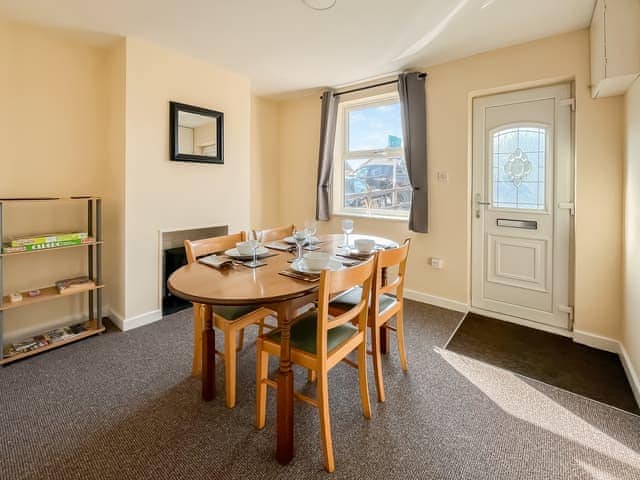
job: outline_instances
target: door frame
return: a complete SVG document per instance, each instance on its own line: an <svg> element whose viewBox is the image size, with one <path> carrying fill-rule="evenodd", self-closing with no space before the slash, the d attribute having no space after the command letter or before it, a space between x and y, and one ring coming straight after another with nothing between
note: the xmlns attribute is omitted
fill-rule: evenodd
<svg viewBox="0 0 640 480"><path fill-rule="evenodd" d="M558 77L528 82L517 83L504 86L486 89L475 90L468 92L467 111L467 210L467 237L469 241L467 247L467 264L468 268L467 289L467 299L468 311L492 317L501 320L568 337L574 337L575 317L570 320L568 329L561 328L500 313L488 311L472 306L472 294L473 272L472 258L473 242L473 220L472 216L475 207L473 195L473 155L474 151L473 138L473 103L476 98L515 92L565 83L570 84L570 94L574 101L570 116L570 166L572 175L571 190L575 212L570 216L568 285L569 303L575 307L575 245L576 241L575 230L576 184L576 144L575 130L576 118L575 111L577 106L575 77L569 76L567 77Z"/></svg>

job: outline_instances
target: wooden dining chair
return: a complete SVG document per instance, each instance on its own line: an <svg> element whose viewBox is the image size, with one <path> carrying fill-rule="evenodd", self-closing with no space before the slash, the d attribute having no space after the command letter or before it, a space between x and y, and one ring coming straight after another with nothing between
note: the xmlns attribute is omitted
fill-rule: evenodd
<svg viewBox="0 0 640 480"><path fill-rule="evenodd" d="M335 465L330 424L330 418L328 398L328 371L342 361L358 369L361 401L364 416L368 419L371 415L367 381L366 346L367 308L369 301L374 264L373 259L354 267L338 271L323 270L320 277L318 308L304 314L295 321L291 328L291 361L308 369L315 371L317 376L316 399L296 392L294 397L319 409L321 435L324 455L324 467L329 472L334 471ZM268 365L269 355L280 356L280 331L277 329L258 338L257 345L257 397L256 420L257 428L263 429L266 419L267 387L277 388L276 382L268 378ZM361 286L360 291L361 297L355 305L334 318L329 317L329 303L331 296L357 286ZM358 360L356 364L345 357L356 349L358 354Z"/></svg>
<svg viewBox="0 0 640 480"><path fill-rule="evenodd" d="M295 229L295 225L291 224L262 230L262 242L265 243L283 239L287 237L292 236Z"/></svg>
<svg viewBox="0 0 640 480"><path fill-rule="evenodd" d="M403 293L407 259L410 246L410 239L406 239L401 247L379 251L375 257L375 273L372 284L371 302L369 308L368 323L371 333L372 352L376 387L379 402L385 402L385 397L381 360L381 329L396 332L401 367L406 372L408 368L404 336L403 311ZM357 287L337 297L331 302L329 312L333 315L338 315L353 308L359 301L362 295ZM390 283L385 283L386 270L392 267L398 267L396 278ZM395 316L395 327L391 326L390 321Z"/></svg>
<svg viewBox="0 0 640 480"><path fill-rule="evenodd" d="M225 375L226 407L234 408L236 401L236 372L237 352L242 349L244 341L244 328L254 324L259 326L259 335L263 334L265 317L277 315L273 311L263 307L247 306L228 306L212 306L213 323L215 327L222 331L224 342L224 352L214 352L224 359L225 365ZM196 262L198 258L209 254L221 252L234 247L239 242L246 241L246 232L239 233L193 241L185 240L184 244L189 264ZM193 377L200 375L202 368L202 336L205 319L203 315L206 310L203 304L194 302L194 346L192 372Z"/></svg>

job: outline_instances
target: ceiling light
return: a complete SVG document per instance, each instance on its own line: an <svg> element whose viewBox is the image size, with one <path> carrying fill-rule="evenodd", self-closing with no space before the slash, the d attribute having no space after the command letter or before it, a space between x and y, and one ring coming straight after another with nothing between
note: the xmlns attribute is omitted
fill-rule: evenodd
<svg viewBox="0 0 640 480"><path fill-rule="evenodd" d="M335 6L337 0L302 0L303 3L312 9L321 11L324 10L329 10Z"/></svg>

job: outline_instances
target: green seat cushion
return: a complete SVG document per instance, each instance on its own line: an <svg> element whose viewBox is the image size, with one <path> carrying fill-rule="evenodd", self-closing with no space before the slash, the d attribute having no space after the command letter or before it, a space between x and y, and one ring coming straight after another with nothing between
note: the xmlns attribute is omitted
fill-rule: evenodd
<svg viewBox="0 0 640 480"><path fill-rule="evenodd" d="M293 324L291 328L291 343L292 347L312 354L316 354L317 322L317 312L314 311L309 313ZM329 352L357 333L358 329L349 323L336 327L328 331L328 350ZM268 334L267 338L277 343L280 343L280 330L275 330Z"/></svg>
<svg viewBox="0 0 640 480"><path fill-rule="evenodd" d="M212 309L215 314L227 320L235 320L253 311L260 307L250 306L213 306Z"/></svg>
<svg viewBox="0 0 640 480"><path fill-rule="evenodd" d="M331 303L331 306L344 310L352 308L360 302L362 295L362 287L356 287L336 297ZM390 295L384 294L379 298L379 312L382 312L391 306L396 302L396 298Z"/></svg>

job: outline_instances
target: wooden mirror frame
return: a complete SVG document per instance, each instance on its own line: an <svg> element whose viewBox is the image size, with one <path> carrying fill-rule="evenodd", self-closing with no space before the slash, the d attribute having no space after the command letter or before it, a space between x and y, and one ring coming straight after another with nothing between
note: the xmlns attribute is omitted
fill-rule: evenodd
<svg viewBox="0 0 640 480"><path fill-rule="evenodd" d="M170 104L170 159L174 161L184 161L202 163L224 164L223 150L224 136L224 113L217 111L171 101ZM178 120L180 111L211 117L216 119L216 156L211 156L179 153L179 133Z"/></svg>

